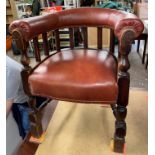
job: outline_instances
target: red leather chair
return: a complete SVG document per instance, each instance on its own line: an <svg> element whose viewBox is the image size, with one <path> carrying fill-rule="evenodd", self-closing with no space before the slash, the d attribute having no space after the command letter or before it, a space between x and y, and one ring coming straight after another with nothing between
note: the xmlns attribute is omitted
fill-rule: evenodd
<svg viewBox="0 0 155 155"><path fill-rule="evenodd" d="M22 72L25 92L30 96L30 105L34 111L30 116L31 122L31 131L34 136L38 137L42 134L40 120L37 116L37 112L33 96L36 95L47 97L54 99L90 104L107 104L111 105L115 117L114 150L116 152L122 152L125 141L126 129L126 125L125 121L127 110L129 91L130 76L128 72L130 65L128 58L133 40L141 34L144 28L143 24L139 18L132 14L116 10L96 8L80 8L76 9L71 9L51 14L14 21L10 26L10 31L16 43L22 54L21 61L25 68ZM70 34L70 49L60 49L59 29L65 28L69 28ZM97 39L98 37L97 45L98 49L90 49L88 46L87 27L97 27ZM34 69L29 66L30 61L27 55L28 41L33 39L36 59L39 63ZM109 52L102 49L102 27L110 28L112 37L110 44ZM79 27L83 30L84 44L83 49L74 48L74 28L76 28ZM54 31L55 32L56 44L56 48L57 52L53 54L49 54L47 38L47 32ZM41 60L37 36L42 34L46 58ZM119 39L119 58L116 58L113 54L114 49L113 38L114 35Z"/></svg>

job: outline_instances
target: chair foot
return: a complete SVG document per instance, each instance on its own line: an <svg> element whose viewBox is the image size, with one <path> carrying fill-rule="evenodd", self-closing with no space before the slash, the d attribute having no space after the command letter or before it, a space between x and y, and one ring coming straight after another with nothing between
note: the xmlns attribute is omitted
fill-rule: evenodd
<svg viewBox="0 0 155 155"><path fill-rule="evenodd" d="M42 125L41 120L41 112L38 110L37 109L35 106L35 98L31 97L29 101L29 105L32 110L29 114L30 124L30 131L32 136L36 138L40 138L43 133Z"/></svg>
<svg viewBox="0 0 155 155"><path fill-rule="evenodd" d="M40 138L43 133L43 131L41 121L41 116L40 112L30 112L29 116L30 122L30 131L32 136L36 138Z"/></svg>
<svg viewBox="0 0 155 155"><path fill-rule="evenodd" d="M115 124L115 132L113 140L113 151L115 152L122 153L124 150L125 143L126 129L126 124L125 120L127 113L127 108L125 106L115 105L111 105L111 107L113 111L114 115L116 119Z"/></svg>
<svg viewBox="0 0 155 155"><path fill-rule="evenodd" d="M125 140L123 139L115 138L111 140L111 146L110 146L112 151L118 153L124 153L125 151Z"/></svg>

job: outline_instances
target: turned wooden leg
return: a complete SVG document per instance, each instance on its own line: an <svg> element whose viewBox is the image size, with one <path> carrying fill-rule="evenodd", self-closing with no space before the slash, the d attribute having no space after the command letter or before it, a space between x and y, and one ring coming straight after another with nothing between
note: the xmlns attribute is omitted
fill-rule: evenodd
<svg viewBox="0 0 155 155"><path fill-rule="evenodd" d="M127 110L125 106L117 106L116 106L114 111L113 109L114 114L116 118L115 125L115 130L113 142L113 151L115 152L122 153L124 149L125 142L126 130L126 124L125 120L127 112Z"/></svg>
<svg viewBox="0 0 155 155"><path fill-rule="evenodd" d="M114 140L113 138L114 143L113 148L114 152L117 152L122 153L124 150L125 141L126 131L126 124L125 119L127 114L127 110L126 107L128 104L129 93L130 79L130 75L128 72L128 71L130 67L130 63L128 57L129 54L131 50L132 43L135 38L135 31L134 31L131 29L125 29L127 30L123 30L121 37L119 40L119 51L120 55L118 59L118 95L117 102L115 105L111 105L114 115L116 119L115 123L115 127ZM138 42L138 47L139 45L139 40Z"/></svg>
<svg viewBox="0 0 155 155"><path fill-rule="evenodd" d="M29 68L24 68L21 73L22 80L23 84L23 87L25 92L29 97L29 107L31 108L31 112L29 113L30 127L30 131L32 136L38 138L42 135L43 131L42 128L41 119L41 115L40 111L36 108L36 102L35 97L33 97L29 89L28 81L29 73L31 70L31 68L27 67Z"/></svg>
<svg viewBox="0 0 155 155"><path fill-rule="evenodd" d="M29 105L32 110L29 114L30 124L30 131L32 136L36 138L42 137L41 136L43 132L41 120L41 114L39 110L37 110L37 108L35 106L36 102L35 104L35 99L34 97L30 97L29 104Z"/></svg>
<svg viewBox="0 0 155 155"><path fill-rule="evenodd" d="M116 119L115 123L115 127L114 140L113 138L114 143L113 148L114 152L117 152L122 153L124 150L125 140L126 132L126 128L127 130L125 119L127 114L127 110L126 106L128 105L129 87L130 81L130 75L128 73L124 74L120 73L119 76L118 80L119 92L118 97L117 104L113 105L111 105L114 115Z"/></svg>
<svg viewBox="0 0 155 155"><path fill-rule="evenodd" d="M24 67L22 71L21 70L21 75L24 92L29 96L29 105L32 111L29 114L30 124L30 128L32 136L38 138L42 135L43 129L42 131L41 118L40 110L39 112L35 106L35 99L32 95L30 90L29 87L28 79L30 74L32 70L32 68L28 65L30 64L30 60L27 55L28 45L29 47L29 42L24 39L21 31L16 29L12 34L14 40L15 40L17 47L21 52L21 62ZM35 46L37 49L37 53L35 54L39 54L37 56L37 60L40 60L40 57L38 49L38 45L37 38L35 38L34 41L37 45Z"/></svg>

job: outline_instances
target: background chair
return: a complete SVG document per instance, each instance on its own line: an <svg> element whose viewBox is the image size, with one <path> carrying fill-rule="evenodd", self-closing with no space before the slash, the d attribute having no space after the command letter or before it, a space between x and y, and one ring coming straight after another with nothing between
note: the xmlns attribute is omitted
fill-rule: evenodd
<svg viewBox="0 0 155 155"><path fill-rule="evenodd" d="M148 56L147 55L149 54L146 54L146 50L148 38L148 33L143 33L138 37L135 39L138 40L137 48L137 52L139 55L140 41L143 40L144 40L144 46L142 54L142 64L144 64L145 60L146 57L146 63L145 67L147 70L148 60Z"/></svg>
<svg viewBox="0 0 155 155"><path fill-rule="evenodd" d="M30 99L29 103L33 111L30 115L31 125L31 132L36 137L40 137L42 133L42 129L40 121L40 116L35 106L35 101L33 97L35 95L47 97L60 100L72 101L77 103L98 104L107 104L111 105L114 115L116 119L115 124L115 131L113 140L114 144L114 152L123 152L124 143L125 143L126 128L125 117L126 119L129 91L130 76L127 70L131 67L128 59L128 55L131 49L131 45L134 39L142 33L144 27L142 22L135 15L116 10L96 8L79 8L77 9L71 9L43 16L33 17L32 18L15 21L10 25L10 30L15 41L22 54L21 61L24 66L24 70L21 72L23 80L25 92L29 95ZM59 29L63 28L69 28L70 36L70 49L60 49L60 44ZM87 27L97 27L97 49L90 49L88 46ZM28 41L33 39L36 59L39 63L36 67L32 68L29 66L30 62L29 58L27 56ZM104 51L102 48L102 28L105 27L111 29L111 38L109 51ZM74 48L74 37L73 33L75 28L79 27L82 29L84 40L84 48ZM54 31L56 40L56 46L57 50L56 53L50 55L49 52L47 38L47 32ZM41 60L40 52L38 44L38 35L42 33L46 59ZM114 47L114 35L119 39L119 57L118 59L113 55Z"/></svg>
<svg viewBox="0 0 155 155"><path fill-rule="evenodd" d="M141 40L144 40L144 46L142 54L142 63L143 65L145 62L145 66L146 70L147 69L148 63L148 53L146 53L146 51L149 52L145 49L147 49L148 33L148 23L147 25L148 17L148 5L147 1L137 1L139 2L135 4L135 11L134 11L137 16L143 21L144 25L145 28L143 33L135 39L139 40L138 41L137 48L137 52L139 55L139 49ZM145 60L146 58L146 64L145 61Z"/></svg>

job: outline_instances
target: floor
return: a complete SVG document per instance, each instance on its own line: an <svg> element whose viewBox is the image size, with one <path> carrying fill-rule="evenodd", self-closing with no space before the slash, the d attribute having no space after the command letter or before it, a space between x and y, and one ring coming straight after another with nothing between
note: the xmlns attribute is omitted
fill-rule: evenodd
<svg viewBox="0 0 155 155"><path fill-rule="evenodd" d="M80 104L62 101L59 102L53 116L49 123L48 128L46 132L46 136L43 142L37 150L35 155L61 155L63 151L63 155L147 155L148 149L148 112L147 95L148 97L147 91L139 90L130 90L129 99L129 105L127 108L128 113L126 119L127 126L126 145L124 154L111 152L112 146L110 148L110 141L113 136L114 132L114 125L115 119L112 112L110 106L103 107L103 105L91 104Z"/></svg>
<svg viewBox="0 0 155 155"><path fill-rule="evenodd" d="M148 88L148 74L147 70L146 70L144 65L142 65L140 55L137 54L136 49L136 45L133 45L132 50L129 56L129 58L131 66L129 71L130 73L131 78L131 82L130 85L131 89L142 89L147 90ZM38 144L31 143L28 141L29 137L29 135L25 140L25 141L20 147L16 154L17 155L34 155L36 150L38 146ZM43 127L45 131L47 126L50 120L57 105L57 101L52 101L49 105L45 107L43 114ZM17 56L13 55L11 51L7 53L7 54L15 59L15 60L20 61L20 56ZM33 64L34 66L34 59L32 59ZM51 112L48 112L52 110L52 114Z"/></svg>
<svg viewBox="0 0 155 155"><path fill-rule="evenodd" d="M142 57L141 55L142 51L140 51L140 56L138 53L137 55L136 49L136 45L133 45L132 50L132 51L129 56L130 64L131 66L129 70L130 76L131 79L129 80L131 81L130 86L132 88L138 88L147 90L148 88L148 71L149 70L145 69L145 65L143 64L142 64L141 60L142 62L141 57Z"/></svg>

